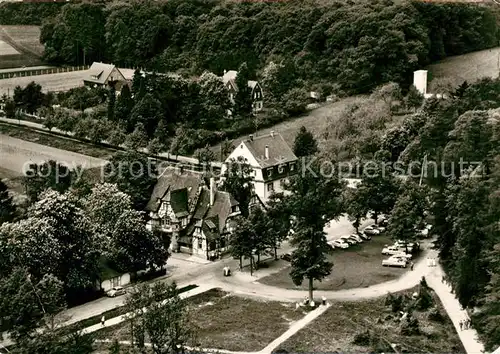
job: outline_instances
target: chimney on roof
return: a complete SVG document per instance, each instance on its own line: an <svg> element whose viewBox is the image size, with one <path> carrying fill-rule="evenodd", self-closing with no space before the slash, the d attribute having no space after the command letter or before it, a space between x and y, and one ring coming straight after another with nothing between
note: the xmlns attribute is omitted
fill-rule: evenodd
<svg viewBox="0 0 500 354"><path fill-rule="evenodd" d="M212 176L210 179L210 206L212 206L214 205L216 190L215 180Z"/></svg>
<svg viewBox="0 0 500 354"><path fill-rule="evenodd" d="M269 147L267 144L265 147L265 158L268 159L269 159Z"/></svg>
<svg viewBox="0 0 500 354"><path fill-rule="evenodd" d="M249 140L252 141L253 141L253 135L249 135Z"/></svg>
<svg viewBox="0 0 500 354"><path fill-rule="evenodd" d="M270 134L272 138L273 137L275 136L275 132L273 131L272 130Z"/></svg>

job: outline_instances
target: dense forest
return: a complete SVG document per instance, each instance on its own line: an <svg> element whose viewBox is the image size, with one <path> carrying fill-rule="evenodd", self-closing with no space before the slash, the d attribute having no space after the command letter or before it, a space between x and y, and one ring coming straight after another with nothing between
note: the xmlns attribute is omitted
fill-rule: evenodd
<svg viewBox="0 0 500 354"><path fill-rule="evenodd" d="M426 205L428 221L433 225L432 232L437 238L436 245L440 251L440 258L459 301L473 313L472 320L488 350L493 350L500 345L500 294L500 241L498 223L500 216L499 202L500 170L500 127L499 123L500 115L500 80L485 79L472 85L464 84L445 100L433 99L427 100L421 110L405 119L400 126L388 132L382 148L388 151L393 162L403 163L408 166L426 156L428 161L423 173L426 189L420 190L417 183L406 193L400 194L391 212L391 224L403 224L422 212L421 206ZM424 198L418 198L419 189ZM423 171L417 170L416 177Z"/></svg>
<svg viewBox="0 0 500 354"><path fill-rule="evenodd" d="M67 4L55 17L46 19L42 29L41 40L46 47L45 60L57 64L80 64L99 60L127 67L141 67L163 72L183 69L184 73L199 75L205 69L220 75L224 70L237 69L244 61L255 76L270 61L292 61L297 68L299 77L308 82L328 81L337 84L339 88L350 93L367 92L383 83L394 81L407 86L413 70L433 61L449 56L496 46L500 37L495 13L487 7L458 4L434 4L418 2L395 3L383 0L364 3L338 2L322 4L312 1L262 2L229 3L212 1L183 1L175 0L166 2L142 1Z"/></svg>
<svg viewBox="0 0 500 354"><path fill-rule="evenodd" d="M12 2L4 2L0 4L0 25L41 25L44 20L55 17L61 10L65 3L34 3Z"/></svg>

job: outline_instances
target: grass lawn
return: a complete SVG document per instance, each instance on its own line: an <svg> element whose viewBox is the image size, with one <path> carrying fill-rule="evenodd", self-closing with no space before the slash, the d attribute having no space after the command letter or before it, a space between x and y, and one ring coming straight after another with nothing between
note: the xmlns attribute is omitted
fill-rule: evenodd
<svg viewBox="0 0 500 354"><path fill-rule="evenodd" d="M375 284L395 279L405 273L409 268L404 269L381 266L382 260L389 257L381 254L382 249L385 244L393 244L392 240L387 235L373 236L372 240L363 242L361 245L356 245L344 250L339 249L335 249L330 258L334 265L331 274L321 282L315 282L315 288L319 290L336 290L366 287ZM289 274L291 268L287 267L274 274L260 279L259 282L269 285L292 289L302 289L306 290L308 286L307 281L298 287L293 284Z"/></svg>
<svg viewBox="0 0 500 354"><path fill-rule="evenodd" d="M259 130L254 134L257 136L268 134L272 131L274 131L281 134L286 142L291 146L293 145L295 137L301 126L305 126L310 131L317 136L324 132L325 126L331 122L339 119L340 115L345 109L349 105L361 99L360 97L348 97L334 103L327 103L321 107L310 111L304 115L299 117L290 119L275 125L271 127ZM241 141L248 138L248 135L244 135L232 141L233 146L237 146ZM217 144L210 149L215 152L217 158L220 158L220 144Z"/></svg>
<svg viewBox="0 0 500 354"><path fill-rule="evenodd" d="M406 352L415 353L419 352L430 353L466 353L457 334L438 297L431 291L435 303L440 313L444 317L442 323L428 318L429 311L423 312L414 311L414 315L418 320L421 334L408 336L400 334L400 324L389 316L394 316L389 305L385 307L385 297L361 302L334 302L331 308L280 346L275 352L289 353L306 352L343 352L347 353L396 352L390 347L392 343L399 344L397 353ZM372 342L363 344L353 344L355 336L366 331L370 333ZM410 295L418 289L417 287L402 293Z"/></svg>
<svg viewBox="0 0 500 354"><path fill-rule="evenodd" d="M305 315L304 309L296 310L294 304L266 301L252 300L232 295L216 289L186 299L190 313L190 319L193 325L196 340L201 347L231 350L236 351L259 351L288 329L291 323L300 319ZM127 322L97 332L98 339L107 339L130 340L129 327Z"/></svg>
<svg viewBox="0 0 500 354"><path fill-rule="evenodd" d="M447 58L437 63L431 65L427 67L432 78L448 78L453 81L453 85L459 85L464 81L471 83L483 77L490 77L495 78L499 76L498 68L498 64L500 53L500 47L493 48L484 50Z"/></svg>
<svg viewBox="0 0 500 354"><path fill-rule="evenodd" d="M83 143L76 140L42 133L36 130L25 127L16 126L0 122L0 134L6 135L27 141L60 149L74 152L102 159L109 159L110 157L115 151L101 146L98 146L87 143Z"/></svg>

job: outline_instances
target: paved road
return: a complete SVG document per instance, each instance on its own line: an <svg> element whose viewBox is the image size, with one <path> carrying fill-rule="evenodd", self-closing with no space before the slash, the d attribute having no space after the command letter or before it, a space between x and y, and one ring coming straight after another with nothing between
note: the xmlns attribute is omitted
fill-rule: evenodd
<svg viewBox="0 0 500 354"><path fill-rule="evenodd" d="M73 152L67 151L30 142L0 134L0 165L1 167L19 174L23 174L24 168L30 163L37 163L51 159L67 165L73 168L79 166L86 168L98 167L104 165L106 161L101 159L96 158Z"/></svg>

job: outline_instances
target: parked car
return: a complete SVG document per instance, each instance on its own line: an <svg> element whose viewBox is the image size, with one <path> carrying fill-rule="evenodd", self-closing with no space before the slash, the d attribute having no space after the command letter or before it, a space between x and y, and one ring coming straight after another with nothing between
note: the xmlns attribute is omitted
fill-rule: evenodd
<svg viewBox="0 0 500 354"><path fill-rule="evenodd" d="M359 236L360 237L364 240L367 241L372 239L373 238L369 235L362 233L360 233Z"/></svg>
<svg viewBox="0 0 500 354"><path fill-rule="evenodd" d="M126 290L122 287L120 286L116 286L118 287L114 287L107 292L106 295L109 297L114 297L126 294Z"/></svg>
<svg viewBox="0 0 500 354"><path fill-rule="evenodd" d="M382 266L397 267L406 268L407 264L407 260L401 257L394 256L392 257L391 257L382 261Z"/></svg>
<svg viewBox="0 0 500 354"><path fill-rule="evenodd" d="M405 245L405 244L403 241L399 240L398 239L394 245L395 246L406 251L407 248L410 252L413 252L414 250L419 248L419 243L416 243L410 242Z"/></svg>
<svg viewBox="0 0 500 354"><path fill-rule="evenodd" d="M377 229L370 226L368 226L362 231L367 235L378 235L380 234L380 230Z"/></svg>
<svg viewBox="0 0 500 354"><path fill-rule="evenodd" d="M344 236L340 237L340 240L342 240L350 245L354 245L358 243L356 240L350 238L350 236Z"/></svg>
<svg viewBox="0 0 500 354"><path fill-rule="evenodd" d="M345 249L349 248L350 245L346 242L342 240L335 240L330 244L337 248Z"/></svg>
<svg viewBox="0 0 500 354"><path fill-rule="evenodd" d="M380 225L374 224L372 224L367 227L367 228L371 228L374 229L379 230L380 234L381 233L386 231L386 228L383 226L379 224Z"/></svg>
<svg viewBox="0 0 500 354"><path fill-rule="evenodd" d="M401 248L397 247L393 245L394 246L387 246L383 248L382 253L384 255L394 255L398 254L405 253L403 249L402 251Z"/></svg>
<svg viewBox="0 0 500 354"><path fill-rule="evenodd" d="M348 237L351 239L355 240L359 243L363 243L361 242L365 241L360 235L356 234L352 234Z"/></svg>
<svg viewBox="0 0 500 354"><path fill-rule="evenodd" d="M280 258L288 262L291 262L292 258L290 253L287 253L282 255L281 254Z"/></svg>
<svg viewBox="0 0 500 354"><path fill-rule="evenodd" d="M402 257L408 260L411 260L413 256L410 254L403 251L399 251L401 252L394 254L394 256L401 257Z"/></svg>

